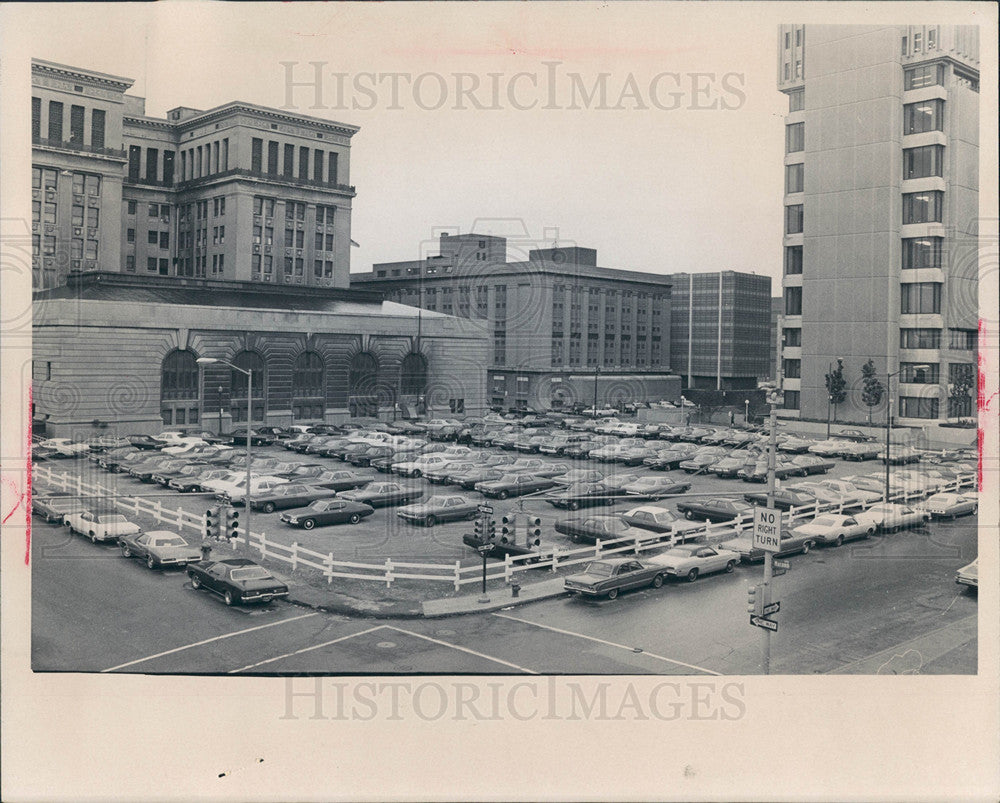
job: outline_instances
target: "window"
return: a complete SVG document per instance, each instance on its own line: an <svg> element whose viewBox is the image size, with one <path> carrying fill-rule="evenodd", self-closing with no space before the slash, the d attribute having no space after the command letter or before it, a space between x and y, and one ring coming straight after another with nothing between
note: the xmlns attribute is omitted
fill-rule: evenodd
<svg viewBox="0 0 1000 803"><path fill-rule="evenodd" d="M902 396L899 400L899 417L906 418L937 419L939 411L939 400L935 398L913 397Z"/></svg>
<svg viewBox="0 0 1000 803"><path fill-rule="evenodd" d="M146 181L150 183L155 183L157 179L158 169L158 149L152 148L147 148L146 161Z"/></svg>
<svg viewBox="0 0 1000 803"><path fill-rule="evenodd" d="M72 105L70 119L70 138L68 142L79 145L83 145L84 141L84 119L85 111L83 107L78 105Z"/></svg>
<svg viewBox="0 0 1000 803"><path fill-rule="evenodd" d="M804 123L794 123L786 126L786 153L800 152L804 150Z"/></svg>
<svg viewBox="0 0 1000 803"><path fill-rule="evenodd" d="M422 395L426 392L427 376L428 368L426 358L420 354L411 352L404 357L401 364L400 375L400 394L405 395Z"/></svg>
<svg viewBox="0 0 1000 803"><path fill-rule="evenodd" d="M258 173L262 172L263 164L262 157L263 141L259 138L252 138L251 167L252 172Z"/></svg>
<svg viewBox="0 0 1000 803"><path fill-rule="evenodd" d="M169 232L164 231L160 232L159 239L159 248L164 250L169 249Z"/></svg>
<svg viewBox="0 0 1000 803"><path fill-rule="evenodd" d="M799 111L804 109L804 90L799 90L793 91L788 93L789 103L789 112Z"/></svg>
<svg viewBox="0 0 1000 803"><path fill-rule="evenodd" d="M942 268L942 248L943 238L937 237L929 238L907 238L902 240L902 269Z"/></svg>
<svg viewBox="0 0 1000 803"><path fill-rule="evenodd" d="M922 49L922 32L914 32L912 36L912 40L913 48L914 52L920 52Z"/></svg>
<svg viewBox="0 0 1000 803"><path fill-rule="evenodd" d="M199 368L194 355L191 351L174 349L164 359L161 366L161 401L188 400L197 399L199 383Z"/></svg>
<svg viewBox="0 0 1000 803"><path fill-rule="evenodd" d="M174 177L174 159L175 155L173 151L164 151L163 156L163 183L167 185L172 185Z"/></svg>
<svg viewBox="0 0 1000 803"><path fill-rule="evenodd" d="M128 179L134 181L138 181L140 175L141 147L133 145L129 147L128 162Z"/></svg>
<svg viewBox="0 0 1000 803"><path fill-rule="evenodd" d="M800 408L800 391L790 390L783 390L783 409L792 409L796 410Z"/></svg>
<svg viewBox="0 0 1000 803"><path fill-rule="evenodd" d="M314 165L313 176L316 181L322 181L324 162L324 152L319 150L314 150Z"/></svg>
<svg viewBox="0 0 1000 803"><path fill-rule="evenodd" d="M292 402L293 414L296 419L322 417L325 406L325 368L322 356L314 351L305 351L296 358L293 368L292 389Z"/></svg>
<svg viewBox="0 0 1000 803"><path fill-rule="evenodd" d="M150 230L147 236L147 240L149 244L156 245L159 240L159 236L157 231Z"/></svg>
<svg viewBox="0 0 1000 803"><path fill-rule="evenodd" d="M156 258L152 257L147 257L147 272L157 272L157 262Z"/></svg>
<svg viewBox="0 0 1000 803"><path fill-rule="evenodd" d="M101 180L100 176L92 175L86 175L85 179L86 181L86 192L89 197L99 197L101 192Z"/></svg>
<svg viewBox="0 0 1000 803"><path fill-rule="evenodd" d="M903 179L910 179L933 176L943 176L942 170L944 151L944 147L940 145L932 145L903 150Z"/></svg>
<svg viewBox="0 0 1000 803"><path fill-rule="evenodd" d="M308 180L309 164L309 148L300 146L299 151L298 178L303 181Z"/></svg>
<svg viewBox="0 0 1000 803"><path fill-rule="evenodd" d="M970 329L949 329L949 341L951 349L960 350L975 350L977 347L977 331Z"/></svg>
<svg viewBox="0 0 1000 803"><path fill-rule="evenodd" d="M268 144L268 160L267 173L274 175L278 174L278 163L279 147L277 142L269 141Z"/></svg>
<svg viewBox="0 0 1000 803"><path fill-rule="evenodd" d="M940 191L932 191L920 193L903 193L903 210L902 223L907 224L936 222L942 222L943 199L944 193Z"/></svg>
<svg viewBox="0 0 1000 803"><path fill-rule="evenodd" d="M43 207L43 222L48 223L56 223L57 208L56 204L52 203L45 203Z"/></svg>
<svg viewBox="0 0 1000 803"><path fill-rule="evenodd" d="M73 205L71 211L71 225L75 227L82 227L84 218L84 207L80 205Z"/></svg>
<svg viewBox="0 0 1000 803"><path fill-rule="evenodd" d="M900 362L900 382L918 384L938 384L939 380L939 365L922 363Z"/></svg>
<svg viewBox="0 0 1000 803"><path fill-rule="evenodd" d="M972 415L972 399L968 392L975 388L976 378L974 365L970 363L949 363L949 384L953 387L949 387L949 417L968 417Z"/></svg>
<svg viewBox="0 0 1000 803"><path fill-rule="evenodd" d="M900 347L907 349L939 349L941 333L940 329L916 328L900 330Z"/></svg>
<svg viewBox="0 0 1000 803"><path fill-rule="evenodd" d="M154 203L148 205L148 218L155 218L159 217L159 205Z"/></svg>
<svg viewBox="0 0 1000 803"><path fill-rule="evenodd" d="M126 270L129 272L135 272L135 256L132 254L127 254L126 257Z"/></svg>
<svg viewBox="0 0 1000 803"><path fill-rule="evenodd" d="M803 246L788 246L785 250L785 273L789 275L796 275L802 273L803 252Z"/></svg>
<svg viewBox="0 0 1000 803"><path fill-rule="evenodd" d="M49 101L49 108L48 131L48 139L57 143L63 141L63 103L56 101Z"/></svg>
<svg viewBox="0 0 1000 803"><path fill-rule="evenodd" d="M801 378L801 360L797 359L785 359L783 362L783 370L785 378Z"/></svg>
<svg viewBox="0 0 1000 803"><path fill-rule="evenodd" d="M941 283L914 283L901 285L901 314L929 314L940 313L941 299Z"/></svg>
<svg viewBox="0 0 1000 803"><path fill-rule="evenodd" d="M904 134L913 134L943 130L943 122L944 102L940 99L930 99L928 100L904 105Z"/></svg>
<svg viewBox="0 0 1000 803"><path fill-rule="evenodd" d="M785 233L790 234L803 233L803 204L791 205L785 207Z"/></svg>
<svg viewBox="0 0 1000 803"><path fill-rule="evenodd" d="M294 158L294 145L290 144L284 144L283 163L283 174L285 178L293 178Z"/></svg>
<svg viewBox="0 0 1000 803"><path fill-rule="evenodd" d="M32 97L32 139L40 139L41 135L41 99L38 97Z"/></svg>
<svg viewBox="0 0 1000 803"><path fill-rule="evenodd" d="M131 243L135 243L135 228L127 228L127 242Z"/></svg>
<svg viewBox="0 0 1000 803"><path fill-rule="evenodd" d="M330 151L328 161L328 182L332 184L337 183L338 177L338 154Z"/></svg>
<svg viewBox="0 0 1000 803"><path fill-rule="evenodd" d="M786 166L786 193L798 193L803 191L804 166L801 162L796 164L791 164Z"/></svg>
<svg viewBox="0 0 1000 803"><path fill-rule="evenodd" d="M801 347L801 328L784 328L784 341L783 345L787 347Z"/></svg>
<svg viewBox="0 0 1000 803"><path fill-rule="evenodd" d="M785 290L785 315L802 315L802 287L787 287Z"/></svg>
<svg viewBox="0 0 1000 803"><path fill-rule="evenodd" d="M135 200L129 200L127 203L127 214L133 216L136 214L137 204Z"/></svg>
<svg viewBox="0 0 1000 803"><path fill-rule="evenodd" d="M86 247L85 252L85 258L89 260L96 260L98 257L98 241L94 239L87 239L85 242Z"/></svg>

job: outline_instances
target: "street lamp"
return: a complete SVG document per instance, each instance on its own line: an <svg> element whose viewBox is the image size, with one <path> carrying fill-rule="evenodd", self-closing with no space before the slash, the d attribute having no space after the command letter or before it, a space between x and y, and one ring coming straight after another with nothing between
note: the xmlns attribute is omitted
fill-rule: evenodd
<svg viewBox="0 0 1000 803"><path fill-rule="evenodd" d="M749 428L750 424L749 423L749 403L751 402L747 398L744 403L745 405L745 415L744 419L745 427Z"/></svg>
<svg viewBox="0 0 1000 803"><path fill-rule="evenodd" d="M594 396L592 412L593 412L593 418L597 418L598 385L598 382L601 371L601 366L597 365L595 368L595 373Z"/></svg>
<svg viewBox="0 0 1000 803"><path fill-rule="evenodd" d="M199 365L220 364L225 365L238 372L248 376L248 398L246 444L246 487L244 496L245 516L245 529L248 547L250 540L250 534L251 506L250 502L251 476L252 436L251 430L252 412L252 369L244 369L228 361L217 358L201 357L196 360ZM220 431L221 429L221 396L220 398Z"/></svg>
<svg viewBox="0 0 1000 803"><path fill-rule="evenodd" d="M901 368L895 372L889 373L887 368L886 383L886 391L887 405L886 422L885 445L885 502L889 503L890 463L890 434L892 423L892 408L893 402L890 390L890 382L891 378L900 374L905 370ZM929 369L929 365L923 364L912 366L913 371Z"/></svg>
<svg viewBox="0 0 1000 803"><path fill-rule="evenodd" d="M220 384L217 388L218 398L218 429L217 433L221 436L222 432L222 396L224 389Z"/></svg>

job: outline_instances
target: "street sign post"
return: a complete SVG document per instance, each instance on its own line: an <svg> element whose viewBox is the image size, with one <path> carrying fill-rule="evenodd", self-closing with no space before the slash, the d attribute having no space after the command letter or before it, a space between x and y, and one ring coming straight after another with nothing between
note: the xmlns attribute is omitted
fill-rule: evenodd
<svg viewBox="0 0 1000 803"><path fill-rule="evenodd" d="M774 559L773 562L773 568L786 570L790 569L790 562L782 560Z"/></svg>
<svg viewBox="0 0 1000 803"><path fill-rule="evenodd" d="M776 552L780 550L781 516L780 511L770 508L758 508L754 510L753 546L768 552Z"/></svg>
<svg viewBox="0 0 1000 803"><path fill-rule="evenodd" d="M762 616L750 615L750 622L751 624L775 633L778 629L778 623Z"/></svg>
<svg viewBox="0 0 1000 803"><path fill-rule="evenodd" d="M494 508L487 504L479 504L477 507L478 512L482 514L494 514Z"/></svg>
<svg viewBox="0 0 1000 803"><path fill-rule="evenodd" d="M780 608L780 602L776 601L771 603L764 606L762 610L762 615L767 616L779 612Z"/></svg>

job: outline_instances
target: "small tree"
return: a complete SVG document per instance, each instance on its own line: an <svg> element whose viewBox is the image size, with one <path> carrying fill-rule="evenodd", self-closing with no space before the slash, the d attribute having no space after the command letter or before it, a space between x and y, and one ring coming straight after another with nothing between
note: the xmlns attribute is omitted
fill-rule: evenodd
<svg viewBox="0 0 1000 803"><path fill-rule="evenodd" d="M838 358L836 367L832 372L825 375L826 386L834 411L834 421L837 421L837 406L845 401L847 397L846 390L846 382L843 371L843 360Z"/></svg>
<svg viewBox="0 0 1000 803"><path fill-rule="evenodd" d="M953 366L950 386L949 403L949 417L961 417L965 415L971 415L971 405L969 401L970 396L969 392L974 382L972 364L957 364Z"/></svg>
<svg viewBox="0 0 1000 803"><path fill-rule="evenodd" d="M868 409L868 423L871 424L872 420L872 409L880 404L884 393L884 388L877 374L873 361L870 357L867 362L862 366L863 384L862 400Z"/></svg>

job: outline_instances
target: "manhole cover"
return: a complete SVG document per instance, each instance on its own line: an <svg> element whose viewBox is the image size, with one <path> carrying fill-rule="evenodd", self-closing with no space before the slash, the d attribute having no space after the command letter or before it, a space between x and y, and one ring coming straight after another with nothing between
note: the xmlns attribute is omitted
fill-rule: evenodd
<svg viewBox="0 0 1000 803"><path fill-rule="evenodd" d="M375 644L377 648L385 649L389 649L397 647L396 643L389 641L382 641Z"/></svg>

